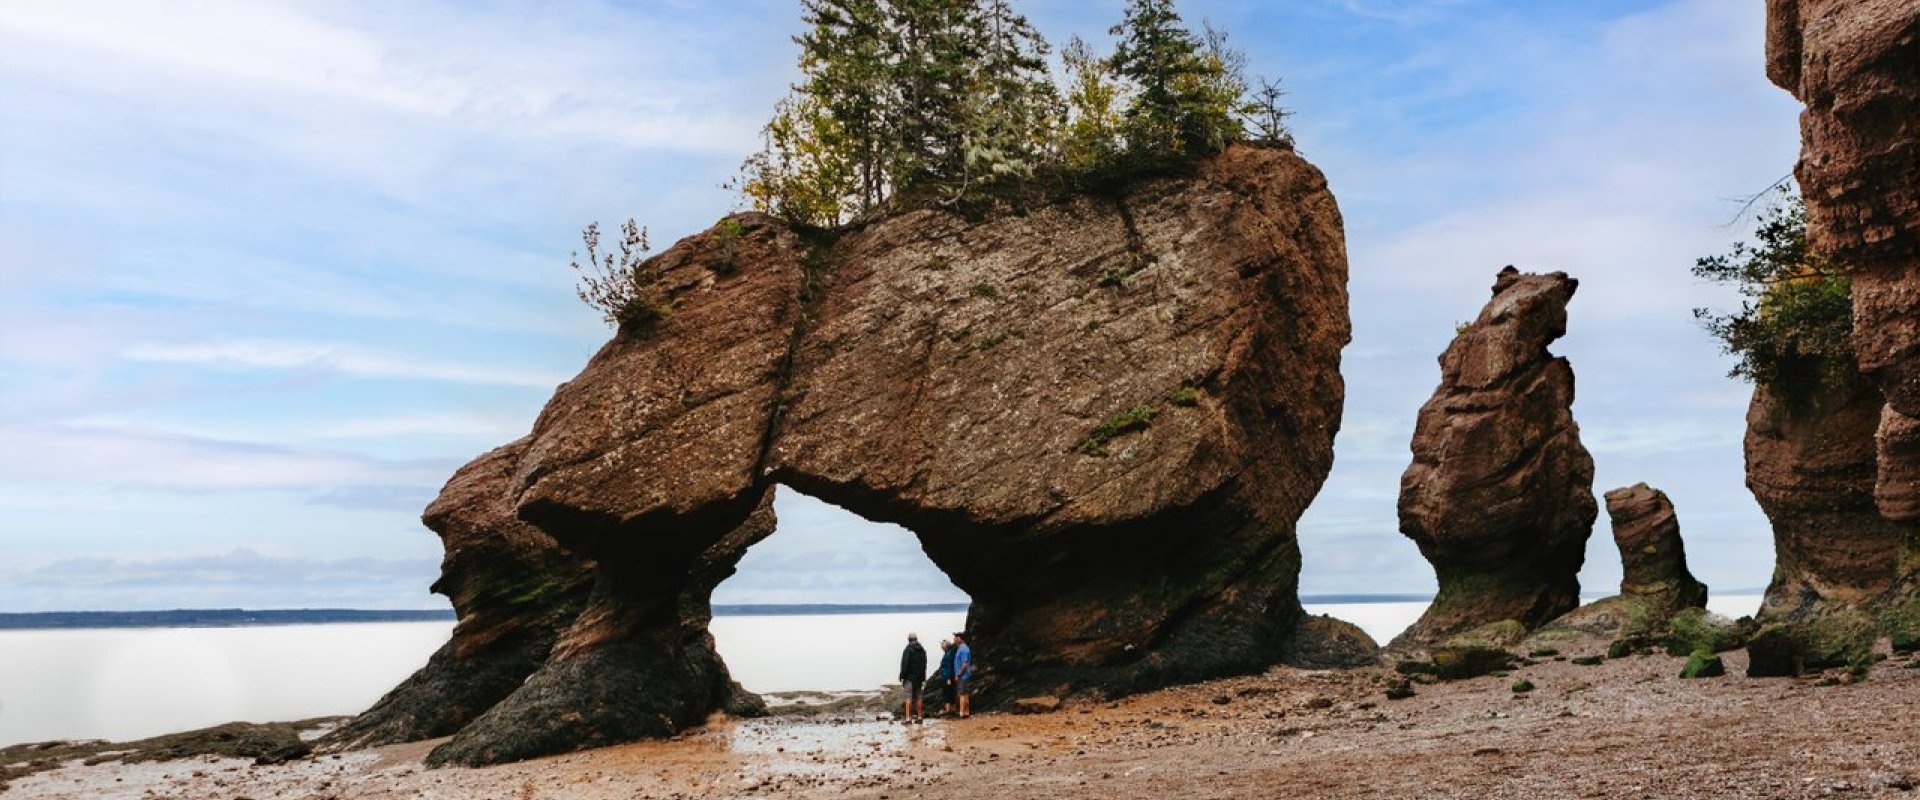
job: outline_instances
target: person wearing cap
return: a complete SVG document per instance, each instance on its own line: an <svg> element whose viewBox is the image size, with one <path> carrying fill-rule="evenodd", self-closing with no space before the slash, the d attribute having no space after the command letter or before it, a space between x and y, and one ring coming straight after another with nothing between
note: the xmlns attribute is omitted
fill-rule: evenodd
<svg viewBox="0 0 1920 800"><path fill-rule="evenodd" d="M973 671L973 659L971 650L965 639L965 632L954 632L953 639L956 644L954 655L953 684L958 702L958 717L964 720L970 716L970 695L969 684Z"/></svg>
<svg viewBox="0 0 1920 800"><path fill-rule="evenodd" d="M927 672L927 654L917 639L917 634L909 633L907 637L907 643L901 658L900 677L907 691L904 718L904 724L924 724L923 714L924 709L921 695Z"/></svg>

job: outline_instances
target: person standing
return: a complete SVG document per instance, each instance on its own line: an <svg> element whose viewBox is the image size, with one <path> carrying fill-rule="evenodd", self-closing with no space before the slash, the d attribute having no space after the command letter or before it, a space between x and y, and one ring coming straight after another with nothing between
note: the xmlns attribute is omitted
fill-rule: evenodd
<svg viewBox="0 0 1920 800"><path fill-rule="evenodd" d="M900 678L907 691L904 719L905 724L924 724L922 692L927 673L927 654L917 639L917 634L909 633L907 637L907 643L901 657Z"/></svg>
<svg viewBox="0 0 1920 800"><path fill-rule="evenodd" d="M955 646L953 672L953 683L957 697L959 718L964 719L970 717L970 682L973 671L974 661L970 647L966 641L964 632L955 632L954 637Z"/></svg>
<svg viewBox="0 0 1920 800"><path fill-rule="evenodd" d="M937 673L938 685L941 694L942 704L938 713L943 716L954 712L957 700L954 684L954 664L956 656L954 644L949 640L943 640L940 644L943 653Z"/></svg>

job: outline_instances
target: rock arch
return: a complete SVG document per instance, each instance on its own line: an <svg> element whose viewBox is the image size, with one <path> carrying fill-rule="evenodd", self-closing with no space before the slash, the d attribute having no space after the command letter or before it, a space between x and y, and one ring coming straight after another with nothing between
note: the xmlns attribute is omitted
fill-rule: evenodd
<svg viewBox="0 0 1920 800"><path fill-rule="evenodd" d="M1344 396L1338 357L1349 336L1344 245L1339 213L1320 173L1288 149L1237 146L1183 176L1140 181L1109 194L1072 196L1020 213L977 218L942 210L920 210L865 223L831 238L746 213L659 254L674 305L665 322L622 330L548 403L528 437L497 454L485 488L455 486L465 505L427 520L445 535L453 519L510 506L512 518L488 517L499 527L530 526L594 567L591 593L536 671L432 754L431 763L494 763L674 731L721 709L751 714L757 702L731 682L706 633L707 597L750 544L772 531L769 488L777 482L864 516L912 529L931 559L974 599L968 625L994 669L999 701L1032 692L1116 694L1264 667L1296 654L1367 659L1372 652L1328 652L1295 597L1299 559L1293 526L1328 474Z"/></svg>

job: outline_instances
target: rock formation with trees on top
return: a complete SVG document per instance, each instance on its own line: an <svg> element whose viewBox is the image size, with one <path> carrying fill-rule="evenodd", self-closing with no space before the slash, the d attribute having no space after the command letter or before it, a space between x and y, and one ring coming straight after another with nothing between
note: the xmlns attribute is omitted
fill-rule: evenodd
<svg viewBox="0 0 1920 800"><path fill-rule="evenodd" d="M1320 172L1286 148L1234 144L1181 176L1136 179L1115 193L1070 195L1019 214L971 216L935 207L886 216L837 233L795 226L765 214L741 213L654 256L647 265L671 313L626 322L579 376L560 387L527 437L462 469L428 516L453 551L470 546L461 531L540 532L591 571L591 589L576 610L572 570L546 570L565 582L568 606L463 603L457 651L483 611L525 609L529 631L563 619L544 662L431 754L432 764L489 764L663 734L700 724L716 709L751 714L755 700L732 683L706 632L708 595L750 544L773 529L766 498L777 483L916 533L928 555L973 601L966 626L987 660L985 706L1025 696L1110 696L1294 661L1322 666L1371 662L1376 647L1353 627L1303 614L1295 591L1301 561L1293 527L1328 473L1343 400L1339 355L1349 337L1344 240L1339 212ZM433 664L352 727L359 732L444 732L455 716L416 701L454 673ZM451 554L441 587L478 596L518 591L527 580Z"/></svg>

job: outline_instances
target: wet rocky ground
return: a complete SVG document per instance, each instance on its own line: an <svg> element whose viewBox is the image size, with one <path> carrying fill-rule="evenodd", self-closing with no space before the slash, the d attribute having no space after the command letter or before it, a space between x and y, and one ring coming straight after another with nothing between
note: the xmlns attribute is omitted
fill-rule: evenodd
<svg viewBox="0 0 1920 800"><path fill-rule="evenodd" d="M987 715L902 727L872 708L715 723L671 741L647 742L486 769L423 769L420 761L433 742L270 765L221 756L143 763L69 764L14 780L7 798L228 800L388 798L867 798L1111 798L1115 797L1542 798L1920 798L1920 659L1902 656L1879 663L1860 683L1835 682L1832 677L1744 679L1744 652L1725 654L1730 677L1681 680L1682 659L1641 655L1588 666L1549 658L1502 676L1413 686L1413 697L1387 700L1393 670L1309 671L1287 669L1033 715Z"/></svg>

